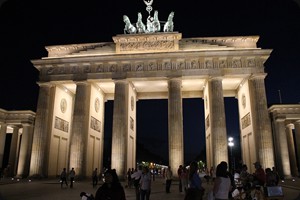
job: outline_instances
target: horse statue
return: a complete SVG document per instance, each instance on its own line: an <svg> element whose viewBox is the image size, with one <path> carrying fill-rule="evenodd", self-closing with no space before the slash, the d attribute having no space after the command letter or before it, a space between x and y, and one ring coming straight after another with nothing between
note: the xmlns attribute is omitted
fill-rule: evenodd
<svg viewBox="0 0 300 200"><path fill-rule="evenodd" d="M123 20L125 24L124 30L124 34L128 33L130 34L134 34L138 31L137 30L134 26L135 25L132 25L128 16L124 15L123 16Z"/></svg>
<svg viewBox="0 0 300 200"><path fill-rule="evenodd" d="M138 16L138 18L136 24L137 32L140 33L146 33L147 32L145 24L142 22L142 15L139 11Z"/></svg>
<svg viewBox="0 0 300 200"><path fill-rule="evenodd" d="M158 18L158 11L155 11L154 14L153 23L152 21L154 32L159 32L161 29L160 22Z"/></svg>
<svg viewBox="0 0 300 200"><path fill-rule="evenodd" d="M174 16L174 12L171 12L168 17L168 19L164 26L164 27L163 31L166 32L173 32L174 26L173 20Z"/></svg>

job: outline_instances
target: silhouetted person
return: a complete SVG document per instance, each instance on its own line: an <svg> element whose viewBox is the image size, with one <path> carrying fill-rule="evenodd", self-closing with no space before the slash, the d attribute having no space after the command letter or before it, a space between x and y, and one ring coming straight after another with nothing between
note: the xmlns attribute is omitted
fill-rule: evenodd
<svg viewBox="0 0 300 200"><path fill-rule="evenodd" d="M95 187L98 183L98 172L96 167L92 174L92 179L93 187Z"/></svg>
<svg viewBox="0 0 300 200"><path fill-rule="evenodd" d="M67 179L67 177L66 168L63 168L63 170L60 175L61 183L61 189L63 187L63 183L67 184L65 185L68 186Z"/></svg>
<svg viewBox="0 0 300 200"><path fill-rule="evenodd" d="M96 190L95 200L126 200L124 189L121 184L117 175L115 169L109 169L105 171L104 176L104 184L100 187L99 187L97 191Z"/></svg>
<svg viewBox="0 0 300 200"><path fill-rule="evenodd" d="M140 181L142 174L142 166L140 166L142 165L138 166L138 170L134 172L131 176L131 178L133 179L136 195L136 200L140 200Z"/></svg>
<svg viewBox="0 0 300 200"><path fill-rule="evenodd" d="M177 171L177 173L179 181L179 192L182 192L182 187L181 174L183 169L181 168L183 168L182 165L180 165Z"/></svg>
<svg viewBox="0 0 300 200"><path fill-rule="evenodd" d="M74 169L73 167L69 173L70 181L70 188L73 188L73 186L75 175L76 174Z"/></svg>
<svg viewBox="0 0 300 200"><path fill-rule="evenodd" d="M165 173L166 183L166 193L170 193L170 189L172 181L173 174L170 166L168 166L168 168Z"/></svg>

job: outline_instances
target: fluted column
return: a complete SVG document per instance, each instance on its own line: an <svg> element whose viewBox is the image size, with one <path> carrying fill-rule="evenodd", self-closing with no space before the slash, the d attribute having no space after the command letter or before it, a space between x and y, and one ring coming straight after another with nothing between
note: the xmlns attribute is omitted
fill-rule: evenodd
<svg viewBox="0 0 300 200"><path fill-rule="evenodd" d="M115 168L120 178L125 178L122 176L126 174L126 170L125 166L126 166L127 151L126 147L127 141L128 119L128 101L129 83L125 80L119 80L115 82L115 92L113 112L113 119L112 140L112 144L111 167Z"/></svg>
<svg viewBox="0 0 300 200"><path fill-rule="evenodd" d="M17 174L18 177L22 177L23 178L27 176L29 172L29 167L31 151L33 135L33 129L32 125L28 124L23 124L22 140L21 141L19 157L18 163Z"/></svg>
<svg viewBox="0 0 300 200"><path fill-rule="evenodd" d="M76 92L75 99L74 108L73 121L73 125L70 142L70 168L75 168L76 174L80 177L86 176L86 167L87 155L86 157L87 149L87 144L88 134L89 120L90 110L89 112L90 105L91 87L90 83L86 82L77 82Z"/></svg>
<svg viewBox="0 0 300 200"><path fill-rule="evenodd" d="M292 124L288 124L286 127L287 141L289 156L291 171L291 173L293 177L297 177L298 175L298 171L296 157L295 148L294 144L293 131L294 125Z"/></svg>
<svg viewBox="0 0 300 200"><path fill-rule="evenodd" d="M15 126L13 126L13 130L11 142L10 149L9 157L9 161L10 169L9 174L11 177L15 176L16 172L17 160L18 153L19 131L19 127Z"/></svg>
<svg viewBox="0 0 300 200"><path fill-rule="evenodd" d="M172 171L176 170L179 166L180 165L184 165L184 154L183 131L183 125L182 102L182 91L181 93L182 84L181 80L176 78L174 79L170 79L168 82L168 93L169 91L168 100L168 130L169 152L169 166L170 164Z"/></svg>
<svg viewBox="0 0 300 200"><path fill-rule="evenodd" d="M294 123L295 127L295 131L296 145L297 153L298 159L297 157L298 162L298 166L300 166L300 124L300 120L299 120ZM298 174L300 174L300 167L298 169Z"/></svg>
<svg viewBox="0 0 300 200"><path fill-rule="evenodd" d="M1 124L0 133L0 168L3 164L4 151L5 145L6 135L7 129L7 125L3 123Z"/></svg>
<svg viewBox="0 0 300 200"><path fill-rule="evenodd" d="M224 99L223 94L222 79L217 77L209 80L208 81L208 87L210 106L211 131L212 143L213 166L217 166L221 161L226 161L228 164L228 151L227 138L226 123L225 114Z"/></svg>
<svg viewBox="0 0 300 200"><path fill-rule="evenodd" d="M53 108L54 87L50 84L45 83L38 85L40 86L39 93L37 108L35 124L33 136L32 151L31 155L30 168L30 176L36 176L43 177L47 176L48 164L48 157L49 139L52 116Z"/></svg>
<svg viewBox="0 0 300 200"><path fill-rule="evenodd" d="M276 136L275 134L276 141L275 139L276 145L276 152L277 164L278 164L277 168L280 174L286 177L291 177L291 170L289 156L288 147L287 138L285 130L285 118L277 118L275 122Z"/></svg>
<svg viewBox="0 0 300 200"><path fill-rule="evenodd" d="M267 107L267 102L265 88L264 80L265 74L261 75L257 75L250 78L249 81L250 98L251 104L251 111L253 122L253 128L256 141L256 148L257 156L260 162L264 168L272 168L275 163L274 159L273 144L272 135L271 124Z"/></svg>

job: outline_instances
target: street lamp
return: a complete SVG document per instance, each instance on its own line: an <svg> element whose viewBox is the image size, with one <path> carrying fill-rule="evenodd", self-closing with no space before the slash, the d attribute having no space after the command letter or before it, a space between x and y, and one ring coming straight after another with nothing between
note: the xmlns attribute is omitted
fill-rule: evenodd
<svg viewBox="0 0 300 200"><path fill-rule="evenodd" d="M229 137L228 140L228 145L230 149L230 159L232 164L231 165L231 170L234 170L235 161L232 154L232 149L234 145L233 139L234 141L233 137Z"/></svg>

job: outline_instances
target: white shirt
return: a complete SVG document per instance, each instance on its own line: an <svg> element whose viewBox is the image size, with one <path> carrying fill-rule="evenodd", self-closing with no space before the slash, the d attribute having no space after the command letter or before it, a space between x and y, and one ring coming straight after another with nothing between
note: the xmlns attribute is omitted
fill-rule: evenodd
<svg viewBox="0 0 300 200"><path fill-rule="evenodd" d="M141 176L142 174L142 170L139 170L135 172L131 175L131 178L136 179L134 180L138 180Z"/></svg>
<svg viewBox="0 0 300 200"><path fill-rule="evenodd" d="M230 191L231 186L231 182L230 178L218 177L217 177L214 183L215 184L214 187L214 195L216 199L228 199L229 189Z"/></svg>

